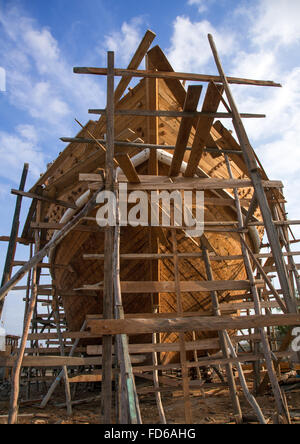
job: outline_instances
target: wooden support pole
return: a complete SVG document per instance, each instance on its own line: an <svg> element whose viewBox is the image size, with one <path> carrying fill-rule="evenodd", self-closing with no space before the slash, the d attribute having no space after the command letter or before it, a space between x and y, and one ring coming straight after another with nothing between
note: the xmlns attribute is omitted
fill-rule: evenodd
<svg viewBox="0 0 300 444"><path fill-rule="evenodd" d="M40 405L40 408L45 408L49 401L56 388L57 388L61 380L64 376L64 371L62 370L53 382L48 392L42 401ZM72 357L75 353L79 343L80 339L81 338L77 338L72 346L71 351L70 349L69 357ZM82 333L85 329L86 327L86 322L85 320L80 330Z"/></svg>
<svg viewBox="0 0 300 444"><path fill-rule="evenodd" d="M237 389L232 368L232 364L227 364L225 367L226 371L227 379L232 403L234 410L237 423L242 423L242 412L237 392ZM209 280L213 282L214 278L207 248L203 241L201 244L206 271L208 281ZM227 360L230 356L226 342L225 331L219 331L218 334L222 352L224 358ZM213 291L209 294L211 295L214 314L216 316L221 316L221 312L217 292Z"/></svg>
<svg viewBox="0 0 300 444"><path fill-rule="evenodd" d="M128 66L128 69L133 69L133 70L138 68L156 36L156 34L150 30L147 31L141 42L132 59ZM122 78L117 87L115 91L114 96L115 104L118 103L129 84L132 78L127 76Z"/></svg>
<svg viewBox="0 0 300 444"><path fill-rule="evenodd" d="M115 346L118 359L118 364L120 371L120 375L117 400L120 404L118 408L119 414L119 422L122 424L142 424L142 420L139 403L132 366L129 352L128 339L126 335L118 335L116 338L116 344ZM119 208L117 208L117 215L118 223L115 229L113 256L114 286L115 317L118 319L124 319L124 312L122 303L122 299L120 283L120 237L119 214Z"/></svg>
<svg viewBox="0 0 300 444"><path fill-rule="evenodd" d="M15 211L14 213L11 230L7 252L4 268L1 284L2 288L7 282L10 278L12 269L12 265L14 260L17 242L18 238L18 234L20 221L20 216L22 200L22 196L18 194L16 201ZM26 180L28 172L29 165L25 162L22 174L19 189L19 191L23 191L25 187ZM0 302L0 317L2 312L4 302L2 299Z"/></svg>
<svg viewBox="0 0 300 444"><path fill-rule="evenodd" d="M238 358L235 350L230 339L229 335L227 331L225 331L225 337L229 347L232 357L237 359L236 363L239 375L239 377L243 390L244 393L247 400L254 410L257 416L260 423L263 424L267 424L267 423L261 410L256 400L249 390L247 384L244 374L242 366L240 362L238 362Z"/></svg>
<svg viewBox="0 0 300 444"><path fill-rule="evenodd" d="M165 413L163 405L161 396L161 392L159 390L160 386L159 381L159 374L158 370L153 370L153 379L154 387L158 390L155 392L156 402L157 406L161 424L167 424ZM158 358L158 354L155 350L152 354L152 362L154 367L156 367L159 363ZM159 342L159 339L160 335L156 333L152 333L152 342L154 346ZM158 306L154 311L154 313L158 311Z"/></svg>
<svg viewBox="0 0 300 444"><path fill-rule="evenodd" d="M59 304L56 290L54 287L53 296L53 308L54 318L56 326L59 343L60 353L61 357L65 356L64 346L64 342L62 336L60 327ZM62 368L64 380L65 388L66 401L67 411L68 416L72 416L72 401L67 367L65 364ZM55 284L53 281L53 285Z"/></svg>
<svg viewBox="0 0 300 444"><path fill-rule="evenodd" d="M169 177L178 176L180 172L182 163L184 156L188 143L193 123L193 119L188 117L182 119L178 133L173 157L169 172ZM195 111L197 108L202 89L202 85L189 85L183 109L184 112L189 111L187 112Z"/></svg>
<svg viewBox="0 0 300 444"><path fill-rule="evenodd" d="M8 424L16 424L18 417L18 406L20 386L20 378L22 363L24 356L29 332L35 308L36 308L37 294L37 282L38 278L37 273L37 268L35 267L32 273L32 286L31 295L25 320L22 338L16 361L15 362L12 374L12 385L11 392L9 413L8 418ZM35 253L37 253L39 249L40 245L40 241L38 231L35 234ZM40 211L36 211L36 217L38 223L40 216Z"/></svg>
<svg viewBox="0 0 300 444"><path fill-rule="evenodd" d="M24 328L26 320L26 315L28 310L28 306L30 301L30 294L31 282L31 278L32 270L30 270L27 277L27 284L25 302L24 318L23 323L23 331L24 329ZM33 243L32 245L31 243L30 248L29 260L32 258L33 254Z"/></svg>
<svg viewBox="0 0 300 444"><path fill-rule="evenodd" d="M114 192L114 177L115 173L114 166L114 52L108 52L107 60L108 64L107 83L107 107L106 130L107 139L106 152L106 164L105 169L106 177L105 190ZM113 256L112 254L114 246L114 227L105 227L104 254L105 254L104 267L104 282L103 305L103 315L104 319L113 319L114 282L113 269ZM111 424L112 420L112 367L113 363L112 356L112 336L103 337L103 371L102 394L102 402L103 424Z"/></svg>
<svg viewBox="0 0 300 444"><path fill-rule="evenodd" d="M222 77L220 76L206 75L189 73L173 72L151 71L144 70L124 69L114 69L114 76L134 77L157 78L173 80L200 81L198 82L211 82L222 83ZM228 82L234 84L242 84L260 86L265 86L280 87L281 85L272 81L256 80L238 78L232 77L228 77ZM107 75L108 70L105 68L83 67L74 67L73 72L77 74Z"/></svg>
<svg viewBox="0 0 300 444"><path fill-rule="evenodd" d="M159 80L154 78L155 79L146 79L146 108L152 112L157 113L159 106ZM159 121L158 116L149 117L147 119L147 133L146 143L157 146L159 143L159 131L158 127ZM149 234L149 254L159 254L159 239L157 235L157 230L151 228ZM148 175L158 175L158 158L156 150L151 150L148 163ZM150 271L150 279L153 281L160 281L160 260L152 258L154 259L150 261L149 273ZM166 424L166 418L162 402L161 393L158 391L155 394L156 403L161 424ZM159 311L160 299L160 293L152 293L151 298L152 312L154 313ZM154 387L158 390L159 388L159 372L156 370L153 371L153 379ZM159 365L159 356L157 352L152 352L152 361L154 366ZM152 333L152 341L154 345L160 342L160 333ZM155 69L150 60L148 54L146 57L146 69ZM151 208L149 204L149 211Z"/></svg>
<svg viewBox="0 0 300 444"><path fill-rule="evenodd" d="M238 137L241 148L244 154L244 159L255 190L256 196L261 212L271 248L276 265L279 279L287 308L290 313L297 313L298 311L296 302L293 296L289 281L287 275L286 267L283 259L278 234L274 225L271 213L262 182L254 152L249 140L238 110L231 92L228 80L225 75L218 54L212 35L209 34L208 37L216 65L222 80L230 107L233 114L233 122L236 133Z"/></svg>
<svg viewBox="0 0 300 444"><path fill-rule="evenodd" d="M66 208L77 209L77 206L73 203L54 199L41 195L34 193L30 193L19 190L11 189L11 194L23 197L27 197L33 199L45 201L56 205L61 206Z"/></svg>
<svg viewBox="0 0 300 444"><path fill-rule="evenodd" d="M68 223L61 229L59 233L48 242L45 247L35 254L26 264L22 266L14 276L0 289L0 301L4 299L7 293L24 277L27 272L38 264L42 262L43 258L49 253L51 249L56 247L78 224L82 218L89 214L91 210L95 207L98 194L103 189L102 185L95 194L91 198L81 211Z"/></svg>
<svg viewBox="0 0 300 444"><path fill-rule="evenodd" d="M135 116L156 117L187 118L208 117L213 119L216 118L223 119L225 118L230 119L234 116L230 113L218 112L203 111L199 112L195 111L179 111L149 110L151 109L143 110L116 110L114 115L121 116ZM267 116L263 114L256 114L245 113L241 114L241 118L264 118ZM106 115L106 109L89 109L89 114L97 114ZM152 78L147 80L153 80Z"/></svg>
<svg viewBox="0 0 300 444"><path fill-rule="evenodd" d="M274 367L270 348L266 333L263 327L259 329L261 337L261 343L272 388L277 409L278 415L281 415L286 423L290 423L289 411L286 408L282 394L276 375ZM240 232L242 255L243 253L245 267L251 287L251 291L255 307L254 309L256 315L261 315L262 313L261 305L257 288L248 251L245 246L245 235ZM243 228L243 217L239 198L238 191L234 189L234 193L236 204L237 214L239 222L239 227ZM228 156L225 156L225 160L230 178L234 177L233 176L230 163Z"/></svg>
<svg viewBox="0 0 300 444"><path fill-rule="evenodd" d="M255 192L254 192L247 214L244 221L244 227L247 227L249 222L250 222L257 208L258 204Z"/></svg>
<svg viewBox="0 0 300 444"><path fill-rule="evenodd" d="M287 313L287 310L280 297L278 293L270 280L267 275L264 271L263 268L246 242L244 236L241 236L241 241L251 257L256 266L269 288L276 300L279 306L284 313Z"/></svg>
<svg viewBox="0 0 300 444"><path fill-rule="evenodd" d="M183 386L184 400L185 420L186 424L192 424L192 416L190 394L189 378L189 374L187 365L187 361L185 343L185 332L179 332L180 354L181 369L182 373ZM177 313L180 317L183 313L183 309L181 293L179 269L178 252L177 244L176 231L172 229L172 240L174 259L174 270L175 288L177 307Z"/></svg>

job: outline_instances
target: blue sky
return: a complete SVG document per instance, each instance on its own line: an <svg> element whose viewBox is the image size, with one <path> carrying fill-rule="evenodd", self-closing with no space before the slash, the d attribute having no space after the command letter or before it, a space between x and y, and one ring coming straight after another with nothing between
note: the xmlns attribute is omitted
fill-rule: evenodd
<svg viewBox="0 0 300 444"><path fill-rule="evenodd" d="M72 136L79 130L73 118L86 122L90 118L87 109L105 107L105 84L102 78L73 75L72 66L105 66L106 50L115 50L117 67L125 67L146 30L150 27L157 35L156 41L166 53L177 71L217 74L207 39L207 32L213 33L227 75L274 80L283 83L283 89L234 86L233 91L241 112L265 113L268 119L245 122L253 145L271 178L284 180L289 203L288 208L290 218L298 218L298 205L300 150L300 133L298 129L300 118L300 2L296 0L154 0L150 2L133 0L88 0L84 2L77 0L0 0L0 66L6 71L6 92L0 92L0 202L1 208L0 235L8 235L16 198L9 194L11 188L17 187L24 161L30 162L29 187L65 146L58 139L62 136ZM20 307L20 295L10 295L5 312L5 322L8 330L13 333L19 331L22 314ZM6 252L6 244L0 244L0 268ZM22 220L29 204L25 202ZM18 259L26 253L20 250Z"/></svg>

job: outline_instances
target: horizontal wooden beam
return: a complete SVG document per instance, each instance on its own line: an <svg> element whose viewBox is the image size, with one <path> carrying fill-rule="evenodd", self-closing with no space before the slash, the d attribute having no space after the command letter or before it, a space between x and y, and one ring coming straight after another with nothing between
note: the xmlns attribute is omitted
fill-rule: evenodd
<svg viewBox="0 0 300 444"><path fill-rule="evenodd" d="M102 336L101 335L95 334L90 333L92 332L86 331L82 332L78 331L79 332L62 332L61 334L63 339L98 339ZM57 333L30 333L28 336L28 340L56 340L59 338L58 337Z"/></svg>
<svg viewBox="0 0 300 444"><path fill-rule="evenodd" d="M122 69L114 69L115 76L123 76L149 78L172 79L191 81L209 82L222 83L222 79L220 76L197 74L190 73L172 72L154 71L144 70ZM258 86L262 86L281 87L281 85L272 81L260 80L256 80L232 77L227 77L228 82L232 84L241 84ZM73 72L77 74L107 75L107 68L79 67L74 67Z"/></svg>
<svg viewBox="0 0 300 444"><path fill-rule="evenodd" d="M130 253L126 254L121 254L119 259L126 260L155 260L172 259L174 255L167 253L163 254L141 253ZM212 261L224 261L243 260L243 255L216 256L211 254L209 259ZM178 257L182 259L188 258L191 259L202 259L202 253L185 252L187 253L179 253ZM82 256L86 260L104 260L104 254L86 254ZM255 254L255 257L259 259L270 258L272 257L272 253L261 253L259 254ZM296 251L289 253L283 253L283 257L295 256L300 255L300 251Z"/></svg>
<svg viewBox="0 0 300 444"><path fill-rule="evenodd" d="M26 192L18 190L12 189L11 194L15 195L19 195L21 196L48 202L56 205L68 208L74 209L78 209L78 208L75 204L75 203L68 202L54 199L41 195L33 193Z"/></svg>
<svg viewBox="0 0 300 444"><path fill-rule="evenodd" d="M127 142L115 140L115 146L118 148L139 148L143 150L146 149L152 149L156 150L160 149L167 150L173 150L175 149L175 145L161 145L151 144L139 142ZM73 143L94 144L96 140L89 138L75 138L63 137L59 139L62 140L60 141L67 143ZM97 142L103 144L101 145L106 145L106 141L103 139L96 139ZM186 150L191 150L191 147L187 147ZM99 177L100 181L101 177Z"/></svg>
<svg viewBox="0 0 300 444"><path fill-rule="evenodd" d="M38 222L33 222L30 224L31 228L36 229L56 230L60 230L64 228L66 224L55 223L49 222L42 222L36 223ZM73 228L73 231L90 232L96 232L100 230L100 226L96 225L95 226L83 225L78 225Z"/></svg>
<svg viewBox="0 0 300 444"><path fill-rule="evenodd" d="M214 291L237 290L250 290L250 285L249 281L234 281L236 280L228 281L181 281L180 284L181 292L207 292ZM134 294L149 293L174 293L176 290L175 282L159 281L161 282L153 281L130 281L124 282L121 282L121 291L123 294L128 293ZM103 290L103 286L96 287L87 285L80 289L89 291L94 290ZM264 280L258 280L254 282L259 286L264 286Z"/></svg>
<svg viewBox="0 0 300 444"><path fill-rule="evenodd" d="M17 238L17 243L21 243L22 244L27 245L31 243L35 243L34 242L24 238ZM9 242L10 240L10 236L0 236L0 242Z"/></svg>
<svg viewBox="0 0 300 444"><path fill-rule="evenodd" d="M129 344L129 353L141 353L164 352L180 352L180 343L163 343L153 344L147 343L149 344ZM201 350L206 350L219 349L220 345L218 338L212 338L208 339L194 341L189 341L185 342L185 347L186 351ZM257 340L261 339L259 335L242 335L240 336L235 336L230 339L235 343L243 342L249 340ZM102 345L88 345L86 351L89 356L102 355Z"/></svg>
<svg viewBox="0 0 300 444"><path fill-rule="evenodd" d="M242 188L249 188L253 187L251 180L245 179L226 179L204 178L186 178L180 177L172 178L172 182L168 176L145 176L139 175L141 183L139 184L132 184L128 183L128 191L135 190L206 190L210 190ZM263 186L266 188L283 188L283 183L280 181L262 181ZM119 182L126 182L126 178L123 176L119 176Z"/></svg>
<svg viewBox="0 0 300 444"><path fill-rule="evenodd" d="M264 361L265 357L263 353L256 354L250 353L241 353L235 358L227 358L229 359L221 358L198 358L198 362L189 362L186 364L188 368L206 367L208 366L232 364L238 362L242 363L249 362ZM142 366L134 368L134 372L137 376L137 372L150 372L154 370L159 370L163 371L181 369L181 363L169 363L171 364L152 366ZM278 359L291 357L296 354L291 351L286 351L284 352L274 352L274 356Z"/></svg>
<svg viewBox="0 0 300 444"><path fill-rule="evenodd" d="M201 117L222 118L222 119L227 118L232 119L233 117L232 113L218 112L205 112L203 111L199 112L195 111L191 112L185 111L169 111L159 110L155 111L145 110L115 110L115 115L120 116L135 116L158 117L162 117L185 118L197 118ZM241 116L243 118L264 118L267 116L264 114L260 114L242 113ZM106 115L106 109L90 109L87 111L91 114Z"/></svg>
<svg viewBox="0 0 300 444"><path fill-rule="evenodd" d="M89 358L81 357L55 356L24 356L22 363L22 367L38 367L36 368L45 367L52 368L66 366L70 367L100 365L102 364L102 357L87 357ZM0 357L0 367L13 367L16 361L16 357ZM138 364L143 363L146 359L141 355L137 356L131 356L132 364Z"/></svg>
<svg viewBox="0 0 300 444"><path fill-rule="evenodd" d="M188 318L180 317L172 319L134 319L112 320L101 320L97 319L93 320L87 320L87 325L91 332L96 334L107 335L126 334L131 335L166 332L170 333L175 332L202 331L218 331L230 329L235 330L273 326L300 325L300 314L283 314L281 315L249 316L231 317L231 316Z"/></svg>

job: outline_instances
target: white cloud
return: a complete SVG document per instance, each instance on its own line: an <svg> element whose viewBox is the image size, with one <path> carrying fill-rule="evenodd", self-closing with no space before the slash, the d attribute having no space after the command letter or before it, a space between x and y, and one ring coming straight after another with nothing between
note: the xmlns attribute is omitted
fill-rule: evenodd
<svg viewBox="0 0 300 444"><path fill-rule="evenodd" d="M208 8L207 1L205 0L188 0L188 5L196 5L199 13L205 12Z"/></svg>
<svg viewBox="0 0 300 444"><path fill-rule="evenodd" d="M35 128L33 125L25 124L21 124L16 127L16 133L17 131L20 135L22 137L26 140L31 141L31 142L36 144L38 140L38 136Z"/></svg>
<svg viewBox="0 0 300 444"><path fill-rule="evenodd" d="M260 0L257 9L253 15L253 26L254 42L258 45L268 43L276 46L280 44L287 45L294 44L295 42L300 40L300 29L299 25L300 9L300 4L299 0Z"/></svg>
<svg viewBox="0 0 300 444"><path fill-rule="evenodd" d="M209 7L210 7L212 3L215 3L215 0L188 0L188 5L193 6L197 6L198 10L198 11L201 15L201 13L207 11Z"/></svg>
<svg viewBox="0 0 300 444"><path fill-rule="evenodd" d="M109 35L105 36L104 41L98 50L103 56L108 51L114 51L116 54L116 63L120 63L120 66L127 65L131 58L133 54L136 50L141 40L141 26L143 23L143 17L133 17L129 23L125 22L122 25L120 31L112 31Z"/></svg>
<svg viewBox="0 0 300 444"><path fill-rule="evenodd" d="M81 76L73 74L73 66L67 61L67 57L62 54L57 41L49 28L39 27L35 21L25 16L16 8L3 9L0 13L0 22L3 31L0 38L0 43L3 50L1 63L6 68L7 76L7 92L9 101L17 108L27 111L32 117L41 121L50 128L52 124L57 132L62 131L64 127L69 127L67 120L71 121L77 112L80 115L87 112L88 107L98 107L104 103L104 93L100 82L90 76Z"/></svg>
<svg viewBox="0 0 300 444"><path fill-rule="evenodd" d="M288 203L287 208L292 218L299 219L298 205L300 184L300 134L298 130L300 118L300 31L299 23L300 11L300 0L256 0L252 2L242 2L218 20L218 26L207 20L199 21L186 16L178 16L173 25L173 32L168 57L176 70L215 74L216 70L207 38L207 33L212 33L224 68L227 75L258 79L273 80L282 84L283 88L269 88L233 85L231 87L240 112L266 113L267 119L245 119L244 122L251 142L270 178L282 180L285 186L285 192ZM199 0L187 0L189 5L199 6L200 12L209 11L210 3ZM230 122L227 118L223 123L226 127L230 127ZM297 227L292 228L297 233Z"/></svg>
<svg viewBox="0 0 300 444"><path fill-rule="evenodd" d="M18 183L24 163L29 163L31 176L37 179L44 167L45 163L45 156L38 145L38 137L34 129L29 125L21 125L16 128L15 133L9 133L4 131L0 131L0 155L1 159L0 168L0 176L13 182Z"/></svg>
<svg viewBox="0 0 300 444"><path fill-rule="evenodd" d="M6 73L4 68L0 67L0 92L2 91L3 93L6 89Z"/></svg>
<svg viewBox="0 0 300 444"><path fill-rule="evenodd" d="M234 51L234 34L231 29L229 33L226 29L217 30L209 21L205 20L198 22L194 22L188 17L182 16L178 16L173 25L173 34L171 38L171 46L168 52L169 59L175 70L182 71L186 71L201 72L207 64L212 62L212 53L208 41L207 34L212 33L218 45L219 53L228 55Z"/></svg>

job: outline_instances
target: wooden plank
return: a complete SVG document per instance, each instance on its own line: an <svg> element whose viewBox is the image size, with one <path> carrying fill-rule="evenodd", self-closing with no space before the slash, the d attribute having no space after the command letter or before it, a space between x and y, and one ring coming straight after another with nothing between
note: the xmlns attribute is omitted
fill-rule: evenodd
<svg viewBox="0 0 300 444"><path fill-rule="evenodd" d="M182 292L208 292L212 291L239 290L249 290L250 286L249 281L231 281L215 281L211 282L199 281L181 281L180 285ZM121 289L122 293L130 293L134 294L145 293L173 293L176 291L174 282L162 281L158 282L154 281L123 281L121 284ZM96 292L104 287L86 286L83 288L89 291L93 288ZM265 285L263 280L260 280L255 283L261 286Z"/></svg>
<svg viewBox="0 0 300 444"><path fill-rule="evenodd" d="M136 69L138 68L147 52L156 36L156 34L150 30L147 31L135 53L128 66L128 69ZM117 104L125 91L132 78L127 76L122 78L117 87L114 93L114 98L115 104Z"/></svg>
<svg viewBox="0 0 300 444"><path fill-rule="evenodd" d="M107 141L105 163L105 191L113 192L114 187L115 174L114 165L114 142L115 134L114 111L115 107L114 102L114 84L115 80L114 73L114 52L107 52L107 62L108 66L107 75L107 99L106 134ZM113 276L113 261L112 254L114 246L114 227L107 227L105 231L104 246L105 261L104 262L104 283L102 309L104 318L109 319L113 317L113 303L114 299ZM113 364L112 357L112 336L107 336L103 341L103 358L104 362L103 369L103 382L101 388L101 399L103 415L103 423L110 424L112 420L112 368Z"/></svg>
<svg viewBox="0 0 300 444"><path fill-rule="evenodd" d="M14 213L9 240L3 272L1 283L1 288L9 280L11 275L12 269L12 264L14 260L17 244L18 236L20 221L20 216L22 200L22 196L18 195L16 202ZM25 162L23 169L20 182L19 189L20 193L24 190L27 177L28 173L29 165ZM4 302L2 299L0 302L0 318L3 308Z"/></svg>
<svg viewBox="0 0 300 444"><path fill-rule="evenodd" d="M263 268L266 274L267 273L272 273L277 272L277 268L274 266L266 266L266 267L264 266ZM289 271L293 270L293 266L289 265L287 265L287 270ZM297 264L296 266L297 270L300 270L300 264Z"/></svg>
<svg viewBox="0 0 300 444"><path fill-rule="evenodd" d="M59 232L55 238L50 240L45 246L45 247L38 252L11 278L9 282L3 286L0 290L0 300L2 300L5 296L24 276L29 270L36 266L36 264L40 263L53 247L56 247L61 241L81 220L84 217L95 207L98 194L98 190L91 198L88 202L70 222L66 224L64 228Z"/></svg>
<svg viewBox="0 0 300 444"><path fill-rule="evenodd" d="M217 331L231 329L236 330L271 326L294 325L300 325L300 314L284 314L282 315L263 315L233 317L229 316L215 317L195 317L191 319L187 318L177 318L169 320L163 319L135 319L113 320L88 320L87 324L92 333L98 334L109 335L124 334L133 335L160 332L186 332L192 329L196 331Z"/></svg>
<svg viewBox="0 0 300 444"><path fill-rule="evenodd" d="M39 280L39 276L37 272L37 268L35 267L32 272L32 278L31 282L33 288L29 297L29 290L27 290L28 300L26 304L22 337L18 353L14 360L13 370L11 380L11 392L9 412L8 424L16 424L18 416L18 402L20 390L20 382L21 368L29 333L31 323L36 305L37 295L37 285ZM35 233L35 253L38 253L40 246L40 239L37 233ZM41 210L41 203L38 201L36 213L36 221L39 222ZM8 281L6 285L8 285L10 281ZM3 293L4 298L6 293Z"/></svg>
<svg viewBox="0 0 300 444"><path fill-rule="evenodd" d="M17 243L19 243L27 245L30 243L34 242L32 241L31 241L25 238L21 238L19 236L16 240ZM0 242L10 242L10 236L0 236Z"/></svg>
<svg viewBox="0 0 300 444"><path fill-rule="evenodd" d="M250 362L262 361L264 359L264 355L262 353L258 354L246 353L240 353L237 358L233 357L228 359L220 358L199 359L199 362L190 362L186 365L190 368L215 366L220 365L225 365L229 363L234 364L237 362L243 363ZM173 370L180 369L180 363L173 363L175 364L160 365L155 367L158 370L164 371L169 370ZM290 358L295 355L293 352L274 352L274 356L278 359L283 357L286 358ZM140 366L139 371L152 371L154 367L153 366Z"/></svg>
<svg viewBox="0 0 300 444"><path fill-rule="evenodd" d="M170 165L169 175L170 177L175 176L179 174L184 156L185 151L188 143L193 123L192 117L189 117L182 118L178 134L171 166ZM202 86L190 85L187 92L185 103L183 109L184 112L191 112L196 110L197 108L202 89Z"/></svg>
<svg viewBox="0 0 300 444"><path fill-rule="evenodd" d="M127 254L121 254L120 257L123 260L145 260L160 259L158 260L168 259L172 258L172 255L167 253L166 254L138 253L129 253ZM243 260L243 256L241 255L215 256L211 254L209 259L212 261L222 261ZM201 257L200 253L185 252L187 253L178 253L179 258L184 258L197 259ZM87 254L82 257L87 260L104 260L104 254ZM269 258L273 257L271 253L261 253L259 254L255 254L254 256L260 259ZM283 253L283 256L286 257L291 255L295 256L300 255L300 251L297 251L289 253ZM273 269L268 271L275 271Z"/></svg>
<svg viewBox="0 0 300 444"><path fill-rule="evenodd" d="M25 356L22 361L21 367L33 367L42 368L40 367L53 368L67 366L78 367L76 366L102 365L102 357L92 357L88 358L76 357L47 356ZM7 367L13 367L17 358L11 357L3 358L0 357L0 366Z"/></svg>
<svg viewBox="0 0 300 444"><path fill-rule="evenodd" d="M58 200L50 198L46 196L40 195L35 193L31 193L13 189L12 188L11 193L12 194L30 198L44 201L57 205L67 208L76 209L74 210L78 209L75 203Z"/></svg>
<svg viewBox="0 0 300 444"><path fill-rule="evenodd" d="M29 191L35 193L37 186L43 185L47 180L50 177L55 173L63 162L67 159L70 154L70 153L74 151L74 145L70 143L66 149L61 152L54 162L50 166L46 171L38 180L34 186ZM86 131L87 129L91 130L94 130L96 124L97 123L91 120L90 120L80 132L79 132L77 137L87 136L86 135Z"/></svg>
<svg viewBox="0 0 300 444"><path fill-rule="evenodd" d="M71 384L72 383L85 383L98 382L102 382L103 378L102 379L102 374L84 374L82 375L74 376L69 378Z"/></svg>
<svg viewBox="0 0 300 444"><path fill-rule="evenodd" d="M258 330L261 336L261 344L276 404L278 415L282 415L289 423L289 416L288 409L284 402L282 393L280 389L276 373L274 367L272 353L265 329L260 327ZM256 315L262 315L261 300L261 296L255 283L255 278L249 254L253 255L252 250L247 246L245 234L240 234L241 248L245 267L251 286L251 292L255 307L254 311ZM267 281L267 283L271 290L274 290L274 295L279 304L281 304L284 312L285 312L285 308L278 294L262 270L261 266L254 256L252 256L261 275L261 270L264 277ZM242 228L244 222L240 204L238 191L234 190L239 227ZM234 102L231 98L230 92L227 86L225 76L224 79L224 85L226 88L227 95L233 108L235 106ZM225 155L225 159L229 175L232 179L233 175L229 159ZM209 36L210 43L217 63L220 69L214 44L211 36ZM233 357L236 353L234 348L230 342L229 335L228 338L228 344ZM255 385L258 386L258 381L260 378L254 366L254 371L256 375L255 380ZM246 140L243 147L245 158L247 157L248 147L246 147ZM236 115L233 123L237 125L241 120ZM253 175L255 171L250 167L251 161L249 163L250 174ZM254 408L256 411L257 404L254 398ZM243 374L240 364L238 367L240 373ZM256 197L259 193L255 187L255 195ZM259 409L258 416L263 415ZM252 405L251 395L250 395L249 401ZM258 347L255 347L255 352L258 352ZM262 416L262 421L264 424L265 420ZM240 132L243 134L244 130Z"/></svg>
<svg viewBox="0 0 300 444"><path fill-rule="evenodd" d="M148 109L144 110L137 109L127 110L116 110L115 113L116 116L128 116L151 117L167 117L188 119L192 119L202 117L225 119L232 119L233 116L232 113L224 112L198 111L187 111L157 110L152 110ZM267 116L264 114L241 113L241 118L264 118ZM100 114L104 116L106 115L106 109L88 109L89 113L98 115ZM64 137L62 141L68 141ZM198 85L194 85L195 89Z"/></svg>
<svg viewBox="0 0 300 444"><path fill-rule="evenodd" d="M252 181L255 188L256 195L264 222L268 238L270 243L276 266L278 270L278 276L284 296L286 306L289 312L294 313L298 312L297 306L288 277L284 261L282 257L281 247L277 230L273 223L271 212L262 183L261 175L258 170L258 164L244 126L234 99L226 76L222 67L212 35L209 34L208 38L217 67L232 111L234 115L233 124L238 137L241 148L244 154L244 158Z"/></svg>
<svg viewBox="0 0 300 444"><path fill-rule="evenodd" d="M198 121L191 152L186 170L184 174L185 177L193 177L195 174L203 153L203 151L209 137L214 118L206 117L200 117ZM223 91L223 87L209 83L203 105L202 112L216 112L219 106L221 99L221 95Z"/></svg>
<svg viewBox="0 0 300 444"><path fill-rule="evenodd" d="M188 81L211 82L221 83L222 81L220 76L207 75L199 74L176 72L149 71L145 70L124 69L114 69L114 76L129 77L135 77L150 78L184 80ZM264 80L256 80L232 77L227 77L228 83L237 84L261 86L281 87L281 85L272 81ZM82 67L74 67L73 72L77 74L83 74L102 75L106 76L108 72L106 68Z"/></svg>
<svg viewBox="0 0 300 444"><path fill-rule="evenodd" d="M34 222L31 223L31 228L35 229L56 230L62 230L66 225L66 224L42 222L38 223ZM89 232L95 232L99 231L99 227L97 226L83 225L76 225L78 226L74 227L74 231ZM96 218L95 221L96 223Z"/></svg>
<svg viewBox="0 0 300 444"><path fill-rule="evenodd" d="M192 417L190 396L189 377L187 365L186 349L185 344L185 335L184 331L179 333L180 356L181 368L183 383L184 402L185 416L185 421L188 425L192 423ZM174 281L175 287L176 301L177 315L181 317L183 312L182 297L181 291L182 289L180 279L179 269L178 250L177 244L176 231L172 229L172 242L174 258L173 260L174 266Z"/></svg>
<svg viewBox="0 0 300 444"><path fill-rule="evenodd" d="M146 79L146 108L157 114L159 107L159 84L158 79ZM146 117L146 143L158 145L159 143L159 120L158 116ZM167 241L162 230L152 227L148 233L148 251L155 254L159 253L159 246L161 238L162 245L166 245ZM159 172L158 157L156 150L150 150L148 164L148 174L154 175L158 175ZM149 262L149 279L159 281L160 279L160 262L154 259ZM158 391L155 395L156 404L161 424L166 424L166 419L161 397L161 395ZM160 293L153 293L150 295L151 299L151 310L154 314L159 310L160 300ZM159 388L159 376L157 371L153 371L153 381L155 386ZM147 53L146 60L146 70L155 69ZM152 352L152 363L157 366L158 363L158 356L156 352ZM154 344L160 341L159 334L154 333L152 336L152 341ZM148 200L148 204L149 216L151 213L151 205ZM120 250L118 260L120 265ZM149 217L149 225L150 223L150 215Z"/></svg>
<svg viewBox="0 0 300 444"><path fill-rule="evenodd" d="M220 121L216 121L213 126L211 133L214 140L219 149L222 149L234 162L241 170L246 176L249 176L247 167L243 156L238 154L234 154L234 152L241 153L241 148L231 133L224 127ZM266 180L269 178L262 176L263 179Z"/></svg>
<svg viewBox="0 0 300 444"><path fill-rule="evenodd" d="M238 423L242 423L242 413L239 399L237 391L236 384L233 372L232 366L233 365L229 364L225 366L227 378L231 399L233 406L234 410ZM208 251L204 241L202 241L201 244L207 279L210 281L214 281L214 277ZM227 359L231 356L228 349L228 345L226 341L226 331L222 330L223 331L218 331L220 346L223 356L223 358ZM221 310L219 302L218 295L216 291L210 291L214 316L221 317Z"/></svg>
<svg viewBox="0 0 300 444"><path fill-rule="evenodd" d="M135 168L128 154L126 153L117 153L116 156L118 162L120 167L130 183L140 183L139 177Z"/></svg>
<svg viewBox="0 0 300 444"><path fill-rule="evenodd" d="M128 184L128 191L137 190L210 190L218 190L238 188L249 188L253 187L251 180L245 179L226 179L204 178L186 178L180 177L174 178L172 182L171 182L169 177L159 176L155 179L152 177L139 175L141 184ZM282 181L262 181L262 185L266 188L282 188L283 186ZM119 182L126 182L126 177L124 181L124 176L119 177Z"/></svg>
<svg viewBox="0 0 300 444"><path fill-rule="evenodd" d="M180 345L177 341L177 343L139 344L129 344L129 352L132 354L137 354L141 353L144 354L156 352L180 352ZM219 349L220 343L218 338L207 339L194 341L189 341L185 342L186 351ZM232 341L235 343L243 342L249 340L259 340L261 336L257 335L243 335L232 337ZM102 346L98 345L91 345L87 347L87 354L92 356L98 355L102 356Z"/></svg>

